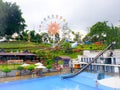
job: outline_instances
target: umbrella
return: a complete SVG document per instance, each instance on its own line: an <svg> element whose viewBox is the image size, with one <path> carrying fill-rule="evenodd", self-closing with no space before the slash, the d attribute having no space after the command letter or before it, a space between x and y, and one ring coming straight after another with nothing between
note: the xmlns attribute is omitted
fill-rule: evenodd
<svg viewBox="0 0 120 90"><path fill-rule="evenodd" d="M115 89L116 90L116 88L118 88L120 88L120 78L118 77L111 77L113 78L108 78L100 80L98 80L99 83L112 88L115 88Z"/></svg>
<svg viewBox="0 0 120 90"><path fill-rule="evenodd" d="M40 66L36 66L35 68L40 70L36 72L38 72L37 74L41 76L42 76L42 69L45 69L46 67L42 65L38 65ZM39 72L39 71L40 71L41 72Z"/></svg>
<svg viewBox="0 0 120 90"><path fill-rule="evenodd" d="M25 64L20 65L24 67L31 65L29 64L23 63Z"/></svg>
<svg viewBox="0 0 120 90"><path fill-rule="evenodd" d="M34 64L36 65L43 65L43 64L39 62L39 63Z"/></svg>
<svg viewBox="0 0 120 90"><path fill-rule="evenodd" d="M34 68L42 68L40 69L45 68L47 67L44 66L40 65Z"/></svg>

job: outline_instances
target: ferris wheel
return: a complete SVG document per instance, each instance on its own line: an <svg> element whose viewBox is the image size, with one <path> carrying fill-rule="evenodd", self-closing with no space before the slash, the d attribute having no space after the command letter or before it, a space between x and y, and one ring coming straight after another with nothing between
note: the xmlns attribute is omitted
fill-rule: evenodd
<svg viewBox="0 0 120 90"><path fill-rule="evenodd" d="M40 30L39 28L41 34L42 33L47 33L45 34L44 34L43 38L44 40L42 41L46 42L50 42L51 39L54 43L55 43L59 41L64 37L65 37L67 31L68 23L67 24L66 19L61 16L57 15L52 15L45 17L41 22L39 26Z"/></svg>

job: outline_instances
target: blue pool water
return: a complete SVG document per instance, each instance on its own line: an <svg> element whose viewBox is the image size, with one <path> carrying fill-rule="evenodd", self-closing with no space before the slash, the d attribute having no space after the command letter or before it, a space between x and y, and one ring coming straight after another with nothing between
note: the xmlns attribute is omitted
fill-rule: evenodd
<svg viewBox="0 0 120 90"><path fill-rule="evenodd" d="M97 88L95 83L97 76L97 74L90 73L84 72L80 74L79 75L72 78L64 79L61 78L61 75L55 76L51 76L42 78L38 78L26 80L13 81L13 82L0 83L0 90L115 90L112 88L106 87L102 85L99 84L99 85ZM119 90L120 90L120 89L116 89Z"/></svg>

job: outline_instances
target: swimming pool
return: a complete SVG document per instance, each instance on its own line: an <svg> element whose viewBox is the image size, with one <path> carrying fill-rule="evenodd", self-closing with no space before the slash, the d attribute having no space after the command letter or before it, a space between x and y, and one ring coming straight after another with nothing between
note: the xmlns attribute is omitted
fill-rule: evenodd
<svg viewBox="0 0 120 90"><path fill-rule="evenodd" d="M61 75L54 76L50 76L41 78L37 78L26 80L13 81L13 82L0 83L0 90L113 90L112 88L106 87L102 85L99 85L97 88L95 83L97 75L97 74L90 73L86 72L84 72L80 74L79 75L72 78L64 79L61 78ZM120 89L116 89L119 90L120 90Z"/></svg>

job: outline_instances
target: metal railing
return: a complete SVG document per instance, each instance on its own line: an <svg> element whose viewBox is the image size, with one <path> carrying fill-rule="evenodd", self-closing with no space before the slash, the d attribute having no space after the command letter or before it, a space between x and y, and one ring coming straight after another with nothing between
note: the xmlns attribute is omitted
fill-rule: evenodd
<svg viewBox="0 0 120 90"><path fill-rule="evenodd" d="M66 76L62 76L63 79L70 78L75 76L79 74L83 71L90 65L95 61L104 53L112 46L117 43L115 42L113 42L110 44L102 51L90 62L78 71L78 72L70 74L71 75Z"/></svg>

